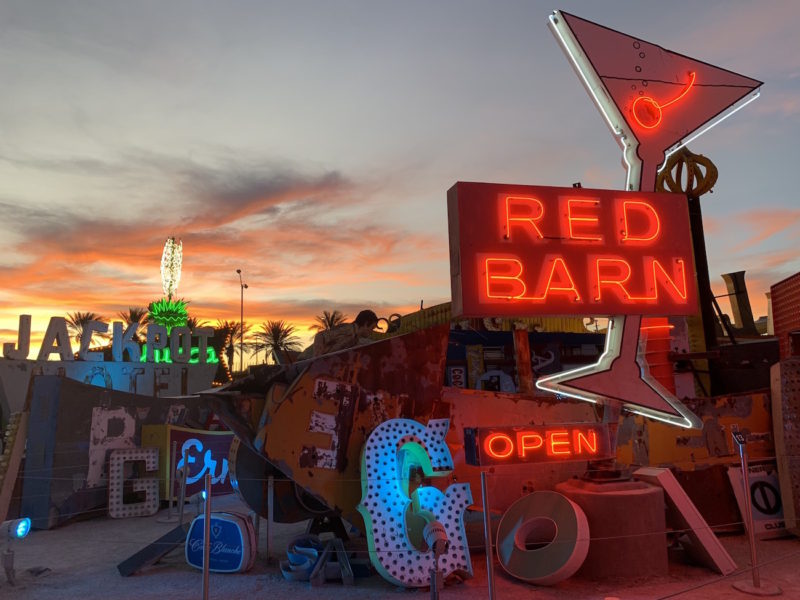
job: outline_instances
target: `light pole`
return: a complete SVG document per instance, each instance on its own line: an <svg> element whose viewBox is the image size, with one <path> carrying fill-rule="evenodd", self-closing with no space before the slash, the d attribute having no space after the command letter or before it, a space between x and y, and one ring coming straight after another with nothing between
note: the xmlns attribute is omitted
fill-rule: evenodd
<svg viewBox="0 0 800 600"><path fill-rule="evenodd" d="M243 342L244 332L243 309L243 296L244 290L248 288L247 284L243 282L241 274L241 269L237 269L236 271L239 276L241 293L240 298L240 373L243 373Z"/></svg>

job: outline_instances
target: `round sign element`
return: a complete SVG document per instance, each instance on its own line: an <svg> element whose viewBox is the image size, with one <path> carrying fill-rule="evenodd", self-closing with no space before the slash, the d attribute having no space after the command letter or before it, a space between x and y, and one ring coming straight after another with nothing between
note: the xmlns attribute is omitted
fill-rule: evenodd
<svg viewBox="0 0 800 600"><path fill-rule="evenodd" d="M552 585L570 577L580 568L586 558L590 543L588 522L582 509L564 495L551 491L537 491L517 500L504 514L499 525L497 536L497 552L501 565L511 575L519 579L539 585Z"/></svg>
<svg viewBox="0 0 800 600"><path fill-rule="evenodd" d="M765 515L774 515L780 512L781 508L781 501L780 492L772 485L767 481L759 480L751 483L750 489L752 505L754 509Z"/></svg>

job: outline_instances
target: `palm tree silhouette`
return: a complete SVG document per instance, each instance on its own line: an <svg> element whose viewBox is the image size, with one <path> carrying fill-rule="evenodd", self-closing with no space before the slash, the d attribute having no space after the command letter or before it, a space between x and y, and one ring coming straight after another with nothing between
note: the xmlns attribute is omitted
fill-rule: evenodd
<svg viewBox="0 0 800 600"><path fill-rule="evenodd" d="M90 321L106 322L103 317L93 312L84 312L76 311L75 313L68 313L66 321L69 329L74 336L76 340L79 344ZM103 334L95 331L93 334L101 338L107 338L109 334Z"/></svg>
<svg viewBox="0 0 800 600"><path fill-rule="evenodd" d="M208 321L202 320L197 317L189 317L187 320L187 325L193 332L195 329L208 326Z"/></svg>
<svg viewBox="0 0 800 600"><path fill-rule="evenodd" d="M135 336L137 342L142 343L144 338L141 333L141 327L150 323L151 322L148 309L144 307L129 307L127 311L121 311L116 314L124 324L126 328L135 322L137 325L137 332Z"/></svg>
<svg viewBox="0 0 800 600"><path fill-rule="evenodd" d="M338 310L328 311L324 309L322 315L315 316L316 323L310 327L316 331L330 330L346 322L347 316Z"/></svg>
<svg viewBox="0 0 800 600"><path fill-rule="evenodd" d="M236 353L239 352L241 340L241 347L246 351L250 350L251 346L247 336L251 327L250 323L246 323L242 332L241 322L238 321L218 320L215 329L227 331L228 335L227 342L223 349L227 359L229 369L233 370L233 366Z"/></svg>
<svg viewBox="0 0 800 600"><path fill-rule="evenodd" d="M269 357L270 352L277 360L283 355L291 361L290 353L301 350L301 339L295 335L295 326L287 323L283 320L271 320L261 324L261 330L255 333L256 344L259 349L264 349Z"/></svg>

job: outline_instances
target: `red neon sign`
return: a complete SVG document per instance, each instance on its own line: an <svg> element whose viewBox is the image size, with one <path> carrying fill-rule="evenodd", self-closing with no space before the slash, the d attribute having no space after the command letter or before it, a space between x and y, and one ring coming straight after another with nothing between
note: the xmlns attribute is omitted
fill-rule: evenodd
<svg viewBox="0 0 800 600"><path fill-rule="evenodd" d="M682 315L697 313L697 299L687 204L683 195L458 182L448 193L453 311L455 316L529 316L551 314L611 315L615 314Z"/></svg>
<svg viewBox="0 0 800 600"><path fill-rule="evenodd" d="M479 466L539 462L595 460L612 456L608 431L606 425L592 424L573 424L535 427L465 428L465 455L467 464Z"/></svg>
<svg viewBox="0 0 800 600"><path fill-rule="evenodd" d="M647 129L654 129L662 122L662 109L667 107L677 102L681 99L685 97L695 84L696 76L695 71L689 74L690 80L682 92L671 100L660 104L653 97L646 95L637 97L632 104L631 110L634 118L638 124Z"/></svg>

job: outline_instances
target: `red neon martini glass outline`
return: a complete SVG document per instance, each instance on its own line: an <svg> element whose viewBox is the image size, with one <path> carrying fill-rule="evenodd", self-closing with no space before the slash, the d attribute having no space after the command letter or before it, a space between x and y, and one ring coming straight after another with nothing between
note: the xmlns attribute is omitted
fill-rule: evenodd
<svg viewBox="0 0 800 600"><path fill-rule="evenodd" d="M694 85L696 78L696 72L689 72L690 80L682 92L676 97L666 103L660 104L650 96L641 96L636 98L632 105L631 110L633 117L640 126L646 129L654 129L662 122L662 109L676 102L688 94ZM646 124L641 120L637 114L637 106L641 103L645 103L647 106L655 109L655 122L651 125Z"/></svg>

